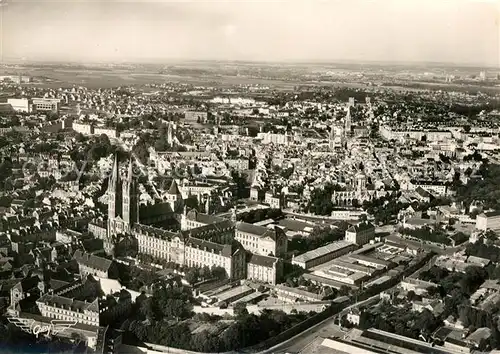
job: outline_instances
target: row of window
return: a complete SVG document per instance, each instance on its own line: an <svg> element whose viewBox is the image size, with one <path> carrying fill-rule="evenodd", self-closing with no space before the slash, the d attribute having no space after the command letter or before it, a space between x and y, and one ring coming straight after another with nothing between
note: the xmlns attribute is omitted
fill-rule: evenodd
<svg viewBox="0 0 500 354"><path fill-rule="evenodd" d="M262 278L262 277L271 278L273 277L273 271L269 270L264 271L253 268L253 269L249 267L248 270L249 277L251 275L255 277Z"/></svg>
<svg viewBox="0 0 500 354"><path fill-rule="evenodd" d="M252 241L255 242L257 241L259 237L258 236L248 235L250 234L241 233L237 232L236 234L236 238L243 239L247 239Z"/></svg>
<svg viewBox="0 0 500 354"><path fill-rule="evenodd" d="M92 326L98 326L100 321L96 320L97 321L80 320L70 316L56 315L53 316L49 318L52 318L69 321L76 321L76 322ZM50 316L45 316L48 317Z"/></svg>
<svg viewBox="0 0 500 354"><path fill-rule="evenodd" d="M223 267L225 266L223 262L213 262L209 263L203 262L198 262L191 260L187 260L187 262L186 262L189 267L199 267L210 266L208 267L215 266Z"/></svg>
<svg viewBox="0 0 500 354"><path fill-rule="evenodd" d="M190 228L195 228L203 226L205 226L205 224L193 221L188 220L187 222L187 226Z"/></svg>
<svg viewBox="0 0 500 354"><path fill-rule="evenodd" d="M98 319L98 315L96 314L90 316L87 314L59 308L53 307L49 307L48 313L52 313L54 315L59 316L63 316L63 315L76 317L85 320L94 320Z"/></svg>

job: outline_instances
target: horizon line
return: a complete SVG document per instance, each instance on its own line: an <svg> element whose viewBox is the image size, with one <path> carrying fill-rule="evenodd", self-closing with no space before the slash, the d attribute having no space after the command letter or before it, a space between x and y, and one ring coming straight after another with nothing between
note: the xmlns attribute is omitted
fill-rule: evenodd
<svg viewBox="0 0 500 354"><path fill-rule="evenodd" d="M201 59L185 58L145 59L111 60L100 60L56 59L40 59L8 58L3 57L0 64L69 64L92 65L101 65L105 64L110 65L157 65L175 63L173 64L192 63L224 63L257 64L281 64L304 65L310 64L317 65L333 65L337 64L364 65L373 65L388 66L392 65L403 66L439 66L456 67L479 68L500 70L500 63L496 66L490 64L480 63L458 62L425 61L397 60L392 61L384 60L379 60L331 59L310 59L296 60L292 59L286 60L272 60L226 59Z"/></svg>

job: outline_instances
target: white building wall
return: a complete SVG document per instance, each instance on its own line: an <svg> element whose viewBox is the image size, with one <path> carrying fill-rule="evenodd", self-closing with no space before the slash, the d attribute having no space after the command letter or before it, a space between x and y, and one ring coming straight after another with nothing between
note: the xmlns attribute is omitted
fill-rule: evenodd
<svg viewBox="0 0 500 354"><path fill-rule="evenodd" d="M8 98L7 103L11 105L15 111L20 112L26 113L30 113L30 104L28 99L24 98L21 99L9 99Z"/></svg>

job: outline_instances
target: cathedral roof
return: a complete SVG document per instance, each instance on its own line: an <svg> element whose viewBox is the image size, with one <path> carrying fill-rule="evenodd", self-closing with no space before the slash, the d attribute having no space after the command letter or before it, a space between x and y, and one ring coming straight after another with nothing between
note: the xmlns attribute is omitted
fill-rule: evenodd
<svg viewBox="0 0 500 354"><path fill-rule="evenodd" d="M150 205L142 206L141 205L140 211L140 215L141 219L144 219L151 218L171 213L173 213L172 207L171 207L170 203L166 202L161 202L163 203L158 203Z"/></svg>
<svg viewBox="0 0 500 354"><path fill-rule="evenodd" d="M217 216L211 215L206 214L198 212L196 209L193 209L188 212L186 216L188 220L192 220L206 225L218 223L222 222L226 219Z"/></svg>

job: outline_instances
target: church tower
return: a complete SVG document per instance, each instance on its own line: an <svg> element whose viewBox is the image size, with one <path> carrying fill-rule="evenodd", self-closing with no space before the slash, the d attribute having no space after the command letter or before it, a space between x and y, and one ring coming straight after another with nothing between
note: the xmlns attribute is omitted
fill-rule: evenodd
<svg viewBox="0 0 500 354"><path fill-rule="evenodd" d="M358 195L358 197L362 196L365 193L366 189L366 175L360 172L361 173L356 174L355 178L356 180L356 192Z"/></svg>
<svg viewBox="0 0 500 354"><path fill-rule="evenodd" d="M349 136L351 131L351 106L348 106L347 113L344 121L345 125L344 128L344 134L347 136Z"/></svg>
<svg viewBox="0 0 500 354"><path fill-rule="evenodd" d="M333 122L330 129L329 140L329 146L330 150L334 150L335 146L335 125Z"/></svg>
<svg viewBox="0 0 500 354"><path fill-rule="evenodd" d="M182 206L183 202L183 198L178 186L178 185L175 179L173 179L169 189L166 194L166 198L171 207L171 210L175 212L177 210Z"/></svg>
<svg viewBox="0 0 500 354"><path fill-rule="evenodd" d="M136 183L133 174L133 167L132 160L129 161L128 172L125 178L121 178L118 157L116 155L109 180L107 195L108 193L108 214L107 235L110 240L118 234L128 233L133 225L139 221L139 215Z"/></svg>
<svg viewBox="0 0 500 354"><path fill-rule="evenodd" d="M185 206L184 205L183 212L180 217L180 225L181 231L184 231L189 229L187 222L187 207Z"/></svg>
<svg viewBox="0 0 500 354"><path fill-rule="evenodd" d="M130 159L128 169L127 178L123 181L122 186L123 203L122 204L122 214L124 225L124 231L129 231L132 225L138 222L138 209L137 190L136 185L133 174L133 164L132 159Z"/></svg>
<svg viewBox="0 0 500 354"><path fill-rule="evenodd" d="M210 195L207 195L205 202L205 214L209 215L210 213L210 203L211 199Z"/></svg>
<svg viewBox="0 0 500 354"><path fill-rule="evenodd" d="M109 178L107 196L108 194L108 236L116 235L116 219L120 217L119 213L121 210L121 191L119 187L120 183L118 157L119 156L115 155L113 167Z"/></svg>
<svg viewBox="0 0 500 354"><path fill-rule="evenodd" d="M236 223L237 219L236 207L234 207L231 209L230 220L231 222Z"/></svg>
<svg viewBox="0 0 500 354"><path fill-rule="evenodd" d="M167 133L167 143L171 148L173 145L173 126L172 122L168 122Z"/></svg>

